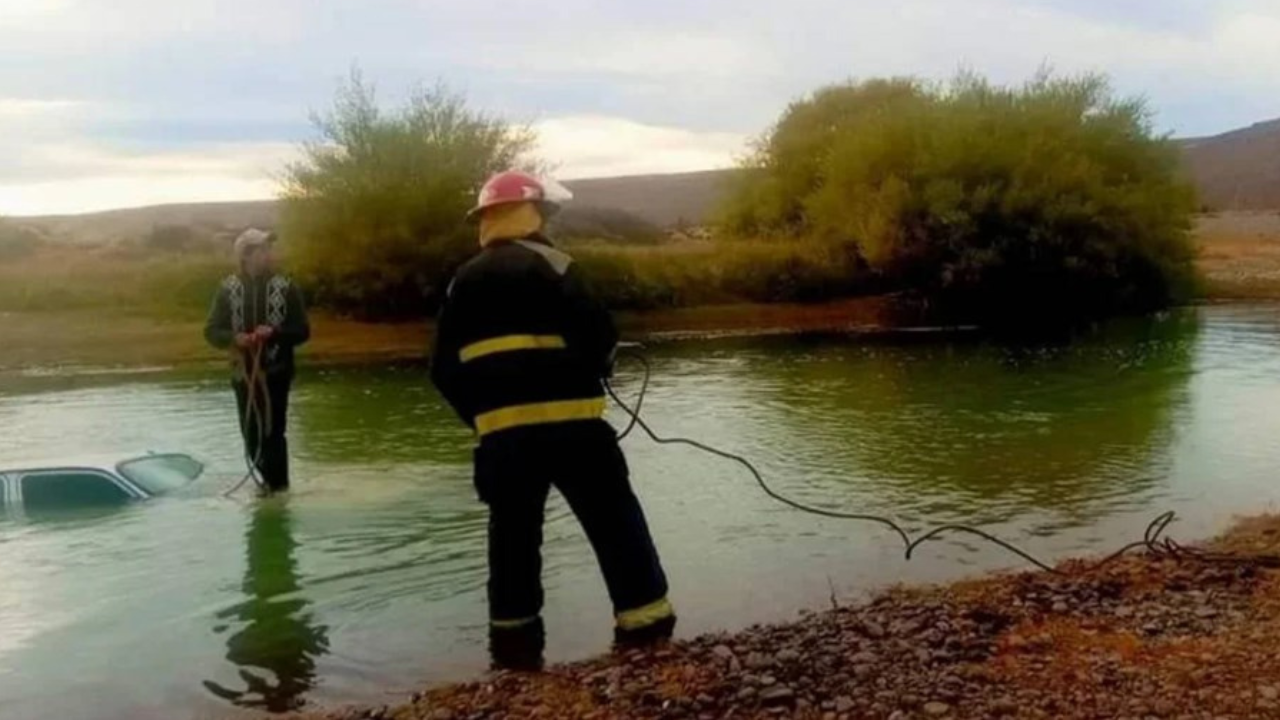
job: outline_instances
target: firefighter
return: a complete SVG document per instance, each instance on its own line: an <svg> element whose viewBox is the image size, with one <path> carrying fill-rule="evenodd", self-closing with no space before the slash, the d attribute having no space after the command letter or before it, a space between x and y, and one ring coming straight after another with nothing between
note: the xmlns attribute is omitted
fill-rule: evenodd
<svg viewBox="0 0 1280 720"><path fill-rule="evenodd" d="M490 645L495 667L539 668L544 641L540 550L545 503L552 485L562 494L582 526L598 560L613 606L618 646L644 645L670 638L675 622L666 579L641 507L630 485L628 467L612 427L603 418L605 403L603 381L611 374L617 334L610 315L587 293L573 258L553 246L544 234L546 220L570 194L560 185L510 170L487 180L469 217L478 221L481 252L456 272L439 315L432 364L432 381L462 420L473 429L479 441L474 452L474 480L479 497L489 508L488 536Z"/></svg>
<svg viewBox="0 0 1280 720"><path fill-rule="evenodd" d="M232 381L246 452L265 486L261 489L267 493L287 490L290 483L286 429L289 395L294 376L294 348L310 338L309 322L300 291L289 278L277 272L272 250L275 234L251 228L238 235L234 245L237 271L224 279L215 296L204 330L205 339L213 346L231 352L233 371Z"/></svg>

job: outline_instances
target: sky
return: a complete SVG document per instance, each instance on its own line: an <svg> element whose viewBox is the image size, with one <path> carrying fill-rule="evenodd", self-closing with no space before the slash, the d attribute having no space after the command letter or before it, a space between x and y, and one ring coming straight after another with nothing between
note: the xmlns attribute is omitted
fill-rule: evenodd
<svg viewBox="0 0 1280 720"><path fill-rule="evenodd" d="M715 168L731 165L791 101L827 83L892 74L944 80L963 66L1005 83L1022 82L1046 64L1063 73L1105 71L1121 94L1147 97L1160 130L1182 136L1215 134L1280 115L1280 0L697 0L544 0L538 3L502 0L0 0L0 215L80 212L167 202L253 199L274 197L280 169L315 132L307 118L329 106L336 88L356 66L390 106L416 84L442 83L465 95L470 105L534 127L540 138L538 152L564 179Z"/></svg>

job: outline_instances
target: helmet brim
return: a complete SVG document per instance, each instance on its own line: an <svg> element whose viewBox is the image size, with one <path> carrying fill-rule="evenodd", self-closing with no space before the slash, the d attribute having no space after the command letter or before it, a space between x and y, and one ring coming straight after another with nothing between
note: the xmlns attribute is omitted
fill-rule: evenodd
<svg viewBox="0 0 1280 720"><path fill-rule="evenodd" d="M535 201L513 200L514 201L499 202L481 206L474 207L466 213L465 218L468 223L477 223L485 211L494 208L506 205L516 204L522 202L532 202L538 209L544 219L549 219L560 211L561 207L559 203L548 200Z"/></svg>

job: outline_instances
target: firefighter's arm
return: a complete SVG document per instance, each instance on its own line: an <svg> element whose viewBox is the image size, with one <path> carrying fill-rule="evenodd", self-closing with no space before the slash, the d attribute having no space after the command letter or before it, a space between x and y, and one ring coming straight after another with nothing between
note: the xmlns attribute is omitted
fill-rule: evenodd
<svg viewBox="0 0 1280 720"><path fill-rule="evenodd" d="M587 289L576 265L571 265L563 276L563 291L568 319L566 337L569 348L579 356L593 372L605 379L611 375L618 338L618 334L610 313Z"/></svg>
<svg viewBox="0 0 1280 720"><path fill-rule="evenodd" d="M229 299L225 288L220 286L216 293L205 323L204 336L207 342L214 347L220 349L227 349L232 346L234 339L234 333L231 324L231 313Z"/></svg>
<svg viewBox="0 0 1280 720"><path fill-rule="evenodd" d="M474 427L474 412L466 398L460 375L461 363L459 353L461 346L459 342L455 308L451 306L451 292L437 315L436 328L430 363L430 376L434 385L460 418L470 426Z"/></svg>

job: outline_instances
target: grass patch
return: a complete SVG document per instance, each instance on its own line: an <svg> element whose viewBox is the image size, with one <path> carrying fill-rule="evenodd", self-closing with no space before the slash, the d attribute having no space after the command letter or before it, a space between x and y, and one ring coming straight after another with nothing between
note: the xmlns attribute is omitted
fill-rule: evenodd
<svg viewBox="0 0 1280 720"><path fill-rule="evenodd" d="M0 263L0 312L42 312L76 310L93 310L105 317L122 314L139 314L157 318L188 319L203 317L219 280L231 271L231 265L225 255L208 251L178 254L148 252L140 249L116 248L47 247L24 257Z"/></svg>

